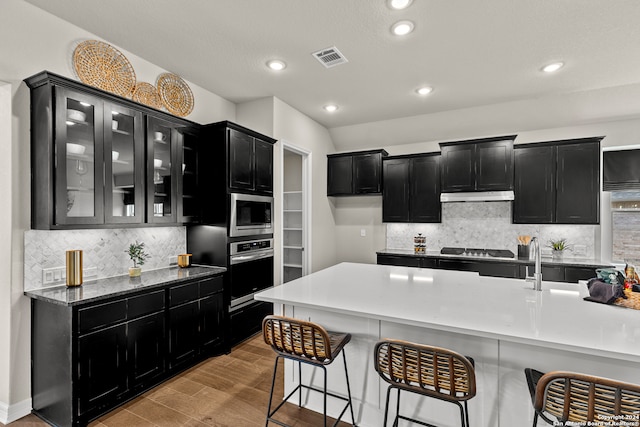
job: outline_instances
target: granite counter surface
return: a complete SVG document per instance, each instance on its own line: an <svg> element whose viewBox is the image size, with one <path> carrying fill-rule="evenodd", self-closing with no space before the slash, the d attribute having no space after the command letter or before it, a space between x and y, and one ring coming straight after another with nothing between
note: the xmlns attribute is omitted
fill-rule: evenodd
<svg viewBox="0 0 640 427"><path fill-rule="evenodd" d="M72 306L128 294L151 290L173 284L195 279L202 279L223 274L227 268L219 267L194 265L188 268L172 267L148 271L143 271L140 277L132 278L127 275L88 281L77 287L69 287L65 285L28 291L24 293L28 297L62 305Z"/></svg>
<svg viewBox="0 0 640 427"><path fill-rule="evenodd" d="M394 255L429 258L454 259L485 262L508 262L525 265L533 265L534 260L526 260L515 258L500 257L478 256L445 255L435 250L429 250L422 254L416 254L413 250L399 249L384 249L376 252L379 255ZM561 259L553 259L549 257L542 257L541 261L544 266L564 266L587 267L596 267L607 266L614 267L611 263L601 261L597 259L572 257L566 256Z"/></svg>

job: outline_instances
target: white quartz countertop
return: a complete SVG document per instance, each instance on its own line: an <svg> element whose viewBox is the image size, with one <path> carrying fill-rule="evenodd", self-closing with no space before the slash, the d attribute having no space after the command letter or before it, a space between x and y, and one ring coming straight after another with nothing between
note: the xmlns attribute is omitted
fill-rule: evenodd
<svg viewBox="0 0 640 427"><path fill-rule="evenodd" d="M281 304L319 309L327 311L465 334L640 362L640 311L614 306L584 301L583 297L588 295L585 285L550 282L543 282L543 292L533 291L531 283L521 280L480 276L476 273L368 264L342 263L257 294L254 299Z"/></svg>

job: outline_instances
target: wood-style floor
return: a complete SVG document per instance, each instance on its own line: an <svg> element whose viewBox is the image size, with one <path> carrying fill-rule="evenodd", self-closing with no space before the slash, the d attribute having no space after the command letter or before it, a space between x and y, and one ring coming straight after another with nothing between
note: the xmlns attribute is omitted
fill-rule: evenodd
<svg viewBox="0 0 640 427"><path fill-rule="evenodd" d="M264 342L260 334L233 348L231 354L211 358L190 369L93 422L89 427L171 427L175 426L196 427L227 427L264 426L273 369L275 354ZM323 426L322 415L288 403L276 414L279 420L296 427ZM10 424L11 427L44 427L48 425L32 414ZM279 402L283 396L283 370L279 367L274 402ZM343 427L351 424L340 423L339 426Z"/></svg>

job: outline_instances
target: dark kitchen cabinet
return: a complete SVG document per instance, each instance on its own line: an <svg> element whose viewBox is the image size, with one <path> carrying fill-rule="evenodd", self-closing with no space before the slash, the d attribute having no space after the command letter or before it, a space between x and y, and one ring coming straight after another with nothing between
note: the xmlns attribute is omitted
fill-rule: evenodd
<svg viewBox="0 0 640 427"><path fill-rule="evenodd" d="M148 223L178 224L181 206L177 189L181 164L176 152L181 135L178 130L195 129L200 125L46 71L24 80L31 90L31 220L33 229L102 228L141 226Z"/></svg>
<svg viewBox="0 0 640 427"><path fill-rule="evenodd" d="M500 137L441 143L441 179L442 192L500 191L513 189L513 142L515 136Z"/></svg>
<svg viewBox="0 0 640 427"><path fill-rule="evenodd" d="M178 147L181 136L177 131L173 123L148 115L147 120L147 168L147 223L177 223L177 208L178 174L181 173L178 162Z"/></svg>
<svg viewBox="0 0 640 427"><path fill-rule="evenodd" d="M189 367L208 356L225 351L222 332L226 316L223 303L223 276L215 276L207 279L194 280L142 292L74 305L64 305L38 299L31 299L32 349L32 404L34 413L54 426L83 426L119 405L142 393L181 370ZM69 291L83 291L79 288Z"/></svg>
<svg viewBox="0 0 640 427"><path fill-rule="evenodd" d="M485 276L523 279L533 274L534 265L515 260L512 262L487 259L476 259L433 256L418 256L406 254L385 253L377 253L377 264L412 267L429 268L463 271L473 271ZM599 268L611 268L606 265L587 265L581 266L545 263L540 266L544 281L550 281L575 283L579 280L587 280L596 276L595 270Z"/></svg>
<svg viewBox="0 0 640 427"><path fill-rule="evenodd" d="M383 159L383 222L410 222L414 223L441 222L440 183L439 154L435 154L395 157L390 157Z"/></svg>
<svg viewBox="0 0 640 427"><path fill-rule="evenodd" d="M79 414L90 415L99 412L102 408L109 407L112 402L117 401L127 390L127 342L126 325L122 324L103 329L78 338L78 394L79 398L78 409Z"/></svg>
<svg viewBox="0 0 640 427"><path fill-rule="evenodd" d="M203 126L201 130L201 140L206 142L199 145L198 153L199 157L198 181L199 195L199 216L198 223L205 225L217 225L227 227L229 222L230 193L243 193L269 196L273 196L273 146L276 140L247 128L228 121L224 121Z"/></svg>
<svg viewBox="0 0 640 427"><path fill-rule="evenodd" d="M273 146L271 142L263 141L251 135L232 129L229 132L229 186L231 189L251 191L260 193L273 194Z"/></svg>
<svg viewBox="0 0 640 427"><path fill-rule="evenodd" d="M327 156L327 196L344 196L374 194L380 194L382 190L382 159L389 154L383 150L373 150L371 151L333 154Z"/></svg>
<svg viewBox="0 0 640 427"><path fill-rule="evenodd" d="M224 314L223 299L223 278L215 278L202 281L180 285L169 288L169 362L171 369L189 363L207 348L214 347L222 342Z"/></svg>
<svg viewBox="0 0 640 427"><path fill-rule="evenodd" d="M520 145L515 148L515 197L512 210L514 223L599 224L599 192L600 137Z"/></svg>
<svg viewBox="0 0 640 427"><path fill-rule="evenodd" d="M552 223L554 219L555 205L555 181L556 173L554 147L547 146L519 147L514 148L515 184L514 188L513 215L513 223Z"/></svg>
<svg viewBox="0 0 640 427"><path fill-rule="evenodd" d="M387 265L404 266L424 268L437 268L437 258L429 258L418 256L411 256L385 255L377 254L377 264L382 265Z"/></svg>
<svg viewBox="0 0 640 427"><path fill-rule="evenodd" d="M567 224L599 224L600 180L600 138L596 141L586 141L574 143L562 144L557 146L557 175L556 198L556 223Z"/></svg>

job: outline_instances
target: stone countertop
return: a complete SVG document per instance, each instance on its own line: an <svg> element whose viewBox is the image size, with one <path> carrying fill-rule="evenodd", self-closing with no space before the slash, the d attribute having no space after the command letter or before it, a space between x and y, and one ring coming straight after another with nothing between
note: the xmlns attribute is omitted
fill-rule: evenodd
<svg viewBox="0 0 640 427"><path fill-rule="evenodd" d="M395 255L419 257L434 258L443 258L464 260L486 262L510 262L520 264L533 265L534 259L526 260L516 258L481 256L445 255L436 250L428 250L423 254L416 254L413 250L403 249L384 249L376 252L379 255ZM551 266L566 266L587 267L614 266L609 262L602 262L601 260L590 258L582 258L566 256L561 259L555 259L543 256L541 259L542 265Z"/></svg>
<svg viewBox="0 0 640 427"><path fill-rule="evenodd" d="M201 279L226 273L226 268L221 267L193 265L187 268L171 267L148 271L143 271L140 277L132 278L127 275L88 281L79 286L69 287L65 285L26 291L25 295L33 299L37 299L57 304L70 306L92 302L141 291L147 291L192 279Z"/></svg>
<svg viewBox="0 0 640 427"><path fill-rule="evenodd" d="M557 283L543 281L543 291L536 291L524 280L479 276L478 273L369 264L342 263L256 294L256 300L321 310L350 316L361 317L482 337L640 362L640 324L637 310L585 301L588 292L584 284Z"/></svg>

